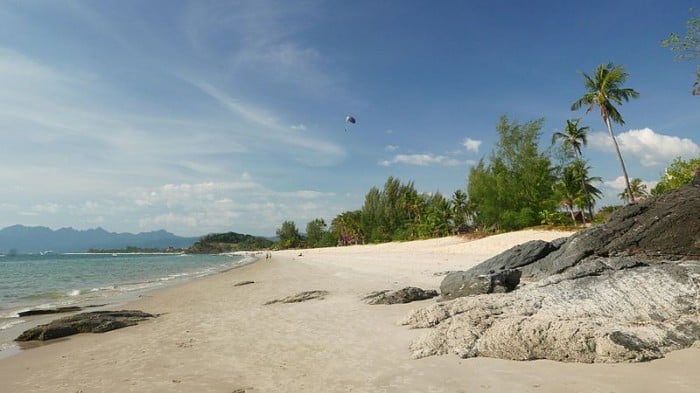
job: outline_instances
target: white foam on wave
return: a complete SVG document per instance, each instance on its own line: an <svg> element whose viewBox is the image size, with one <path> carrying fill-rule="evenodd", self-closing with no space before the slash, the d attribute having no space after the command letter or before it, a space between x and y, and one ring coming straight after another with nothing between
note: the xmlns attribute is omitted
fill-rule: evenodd
<svg viewBox="0 0 700 393"><path fill-rule="evenodd" d="M154 288L163 285L161 282L147 282L143 283L122 284L115 286L115 289L121 292L126 292Z"/></svg>
<svg viewBox="0 0 700 393"><path fill-rule="evenodd" d="M24 308L22 309L9 311L2 313L0 313L0 319L14 318L18 318L20 312L28 311L30 309L28 308Z"/></svg>
<svg viewBox="0 0 700 393"><path fill-rule="evenodd" d="M81 293L82 292L78 289L76 289L68 292L67 295L72 297L79 296Z"/></svg>
<svg viewBox="0 0 700 393"><path fill-rule="evenodd" d="M115 285L111 285L109 286L101 287L97 287L91 288L90 292L98 292L102 291L115 290L116 288L116 286Z"/></svg>
<svg viewBox="0 0 700 393"><path fill-rule="evenodd" d="M26 322L25 320L21 319L17 319L15 320L14 320L3 322L0 323L0 330L5 330L10 328L13 326Z"/></svg>
<svg viewBox="0 0 700 393"><path fill-rule="evenodd" d="M187 277L191 275L191 273L184 272L182 273L169 274L168 276L159 278L159 281L168 281L180 278Z"/></svg>

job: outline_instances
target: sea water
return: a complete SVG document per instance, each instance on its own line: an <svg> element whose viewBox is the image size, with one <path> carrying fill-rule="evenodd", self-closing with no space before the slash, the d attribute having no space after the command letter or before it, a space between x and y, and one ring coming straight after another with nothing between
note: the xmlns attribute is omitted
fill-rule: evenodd
<svg viewBox="0 0 700 393"><path fill-rule="evenodd" d="M145 292L227 270L251 262L254 258L236 254L216 255L165 254L47 254L43 255L12 255L0 256L0 358L16 352L17 346L12 340L21 332L37 324L59 318L63 314L55 314L31 317L20 317L19 312L36 309L49 309L71 306L88 307L96 309L124 303L136 298Z"/></svg>

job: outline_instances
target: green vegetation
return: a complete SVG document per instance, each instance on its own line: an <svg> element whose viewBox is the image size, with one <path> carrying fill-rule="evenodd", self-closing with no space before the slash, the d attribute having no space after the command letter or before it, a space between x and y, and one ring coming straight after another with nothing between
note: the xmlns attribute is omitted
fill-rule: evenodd
<svg viewBox="0 0 700 393"><path fill-rule="evenodd" d="M559 191L564 191L574 198L569 200L565 205L570 209L573 218L573 206L587 207L589 212L589 216L592 220L593 215L592 211L593 201L589 192L591 185L586 183L587 168L582 157L581 147L587 145L587 133L590 128L586 126L579 127L580 118L579 119L567 120L564 132L555 132L552 137L552 145L558 140L562 140L562 149L565 154L573 153L575 161L568 167L564 169L564 176L560 179L562 182L579 181L581 194L569 192L571 185L567 183L558 185ZM585 216L582 212L582 222L585 223Z"/></svg>
<svg viewBox="0 0 700 393"><path fill-rule="evenodd" d="M686 34L682 37L676 33L671 33L668 38L661 41L662 45L669 48L676 53L675 57L677 61L682 61L700 59L700 11L698 14L690 17L686 24ZM693 86L692 95L700 95L700 68L696 72L696 79ZM695 10L691 9L691 13Z"/></svg>
<svg viewBox="0 0 700 393"><path fill-rule="evenodd" d="M572 104L571 110L577 110L584 106L587 106L586 113L590 112L594 107L598 107L602 118L608 130L622 168L630 203L635 201L633 193L630 186L629 177L613 131L611 121L621 125L625 124L620 113L613 104L621 105L623 101L627 102L631 98L639 98L639 93L630 88L623 88L622 86L628 78L628 73L625 71L623 66L617 66L612 63L606 65L600 64L595 71L593 77L585 73L582 73L586 91L584 95Z"/></svg>
<svg viewBox="0 0 700 393"><path fill-rule="evenodd" d="M659 195L665 192L676 189L688 184L693 180L696 168L700 167L700 157L686 161L681 159L681 157L677 157L665 171L660 181L651 191L651 195Z"/></svg>
<svg viewBox="0 0 700 393"><path fill-rule="evenodd" d="M290 248L299 248L302 244L302 237L293 221L285 221L282 225L276 232L278 238L277 247L285 249Z"/></svg>
<svg viewBox="0 0 700 393"><path fill-rule="evenodd" d="M203 237L187 250L188 253L201 254L205 253L212 254L227 252L244 251L258 250L270 248L273 243L271 240L261 237L257 237L249 235L240 234L233 232L228 233L210 234Z"/></svg>
<svg viewBox="0 0 700 393"><path fill-rule="evenodd" d="M468 196L475 209L474 221L477 226L494 230L512 230L540 224L540 212L555 210L556 204L552 196L555 180L554 171L548 154L538 151L538 141L541 134L543 118L521 124L511 122L504 116L500 119L497 129L500 138L487 164L482 160L470 170L469 177Z"/></svg>

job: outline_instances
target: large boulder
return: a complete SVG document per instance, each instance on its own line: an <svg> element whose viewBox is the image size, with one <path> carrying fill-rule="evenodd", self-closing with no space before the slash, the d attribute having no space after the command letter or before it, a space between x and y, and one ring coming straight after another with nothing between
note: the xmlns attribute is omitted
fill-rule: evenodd
<svg viewBox="0 0 700 393"><path fill-rule="evenodd" d="M550 246L540 243L524 244L471 269L445 278L444 285L459 274L472 280L460 282L463 287L481 287L480 295L461 297L414 311L401 322L415 328L431 327L430 331L410 345L414 358L451 352L463 357L485 356L519 360L548 359L563 361L594 362L642 361L663 357L668 351L690 347L700 336L700 184L688 186L620 209L604 224L580 231L564 241L556 241ZM473 278L484 279L511 270L520 271L523 282L513 291L491 290L484 282L480 286ZM458 286L448 292L448 296L467 292Z"/></svg>
<svg viewBox="0 0 700 393"><path fill-rule="evenodd" d="M50 340L80 333L101 333L129 326L135 325L140 321L155 317L154 315L140 311L128 310L120 311L99 311L82 313L55 320L47 324L37 326L23 332L15 341Z"/></svg>
<svg viewBox="0 0 700 393"><path fill-rule="evenodd" d="M387 305L392 304L403 304L415 301L429 299L437 296L439 294L434 290L426 290L415 287L407 287L393 291L389 290L385 290L373 292L367 295L363 298L368 304L373 305L383 304Z"/></svg>
<svg viewBox="0 0 700 393"><path fill-rule="evenodd" d="M516 269L541 259L552 252L558 249L564 240L563 239L552 242L548 242L540 240L531 241L514 247L503 253L489 259L467 271L457 271L448 273L440 285L441 298L447 300L465 296L492 293L508 292L515 289L519 283L522 271Z"/></svg>

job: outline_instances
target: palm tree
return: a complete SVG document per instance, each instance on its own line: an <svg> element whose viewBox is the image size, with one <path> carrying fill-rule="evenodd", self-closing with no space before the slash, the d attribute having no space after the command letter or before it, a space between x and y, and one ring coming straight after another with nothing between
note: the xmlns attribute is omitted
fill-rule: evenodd
<svg viewBox="0 0 700 393"><path fill-rule="evenodd" d="M602 179L596 176L592 177L589 176L589 172L590 168L585 161L581 160L579 161L575 161L571 166L575 176L579 179L583 187L583 196L580 200L581 204L580 206L582 211L586 207L589 213L589 217L593 220L593 208L595 204L595 198L600 199L602 192L592 184L595 182L601 183Z"/></svg>
<svg viewBox="0 0 700 393"><path fill-rule="evenodd" d="M640 198L644 198L650 195L647 189L647 185L643 183L641 179L637 178L634 178L629 185L633 196L635 199ZM625 193L624 191L617 195L622 199L625 200Z"/></svg>
<svg viewBox="0 0 700 393"><path fill-rule="evenodd" d="M586 126L582 127L578 126L581 119L580 119L567 120L564 132L555 132L552 137L552 144L556 143L557 140L561 139L563 140L562 144L566 152L569 148L573 149L576 159L580 160L582 155L581 150L581 146L587 146L587 133L591 127Z"/></svg>
<svg viewBox="0 0 700 393"><path fill-rule="evenodd" d="M585 87L587 91L582 97L572 104L571 110L579 110L583 105L587 106L586 113L590 112L596 105L600 110L601 116L608 130L620 162L625 180L630 202L634 202L634 197L630 185L629 179L621 153L612 129L611 120L623 126L625 122L616 108L613 104L621 105L623 101L627 102L631 98L639 98L639 93L630 88L623 88L622 86L629 76L622 66L617 66L612 63L606 65L602 64L598 66L593 77L583 73Z"/></svg>
<svg viewBox="0 0 700 393"><path fill-rule="evenodd" d="M465 226L467 222L467 215L468 197L466 193L460 189L454 191L451 202L453 207L453 219L454 229L459 230Z"/></svg>
<svg viewBox="0 0 700 393"><path fill-rule="evenodd" d="M581 146L587 146L587 133L590 127L580 127L578 126L581 119L574 119L572 120L567 120L564 132L555 132L552 137L552 144L556 143L557 140L561 139L563 140L562 145L565 151L569 151L569 149L573 149L577 162L582 162ZM588 195L586 185L584 181L584 177L580 175L581 181L581 190L583 191L585 200L590 199ZM592 219L592 209L589 209L590 218Z"/></svg>
<svg viewBox="0 0 700 393"><path fill-rule="evenodd" d="M572 167L565 167L561 177L554 187L555 194L558 199L559 204L565 207L570 214L573 224L576 225L576 220L574 208L579 202L583 190L581 189L579 180L578 180L575 172ZM585 224L585 220L583 220L583 224Z"/></svg>

